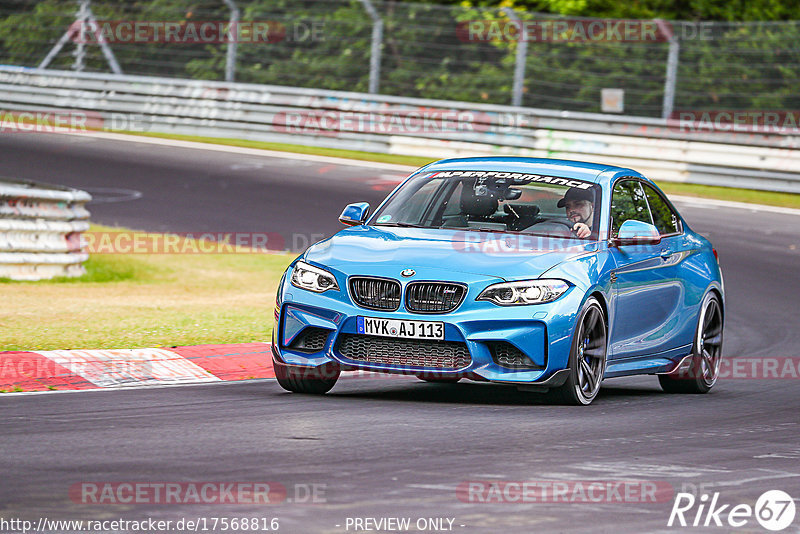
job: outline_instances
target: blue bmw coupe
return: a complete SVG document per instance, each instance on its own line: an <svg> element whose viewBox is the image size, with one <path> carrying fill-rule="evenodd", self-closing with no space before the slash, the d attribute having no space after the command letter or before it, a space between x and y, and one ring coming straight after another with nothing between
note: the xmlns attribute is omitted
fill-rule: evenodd
<svg viewBox="0 0 800 534"><path fill-rule="evenodd" d="M523 390L548 392L567 404L589 405L596 397L603 379L640 374L656 374L665 392L707 393L716 382L722 352L724 289L717 255L708 240L692 231L656 184L631 169L573 161L509 157L447 159L422 167L403 182L372 212L367 202L347 205L339 220L349 227L307 249L286 270L278 288L272 346L275 374L280 385L288 391L319 394L331 390L342 371L355 370L410 374L430 382L455 382L466 379L514 385Z"/></svg>

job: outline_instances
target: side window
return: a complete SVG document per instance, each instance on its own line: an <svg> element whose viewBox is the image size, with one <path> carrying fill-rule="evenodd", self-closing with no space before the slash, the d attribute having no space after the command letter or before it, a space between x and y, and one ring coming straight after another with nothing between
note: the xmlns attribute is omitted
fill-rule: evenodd
<svg viewBox="0 0 800 534"><path fill-rule="evenodd" d="M645 198L645 194L639 182L634 180L625 180L617 183L613 190L611 207L612 223L611 230L612 236L616 237L619 227L626 221L631 219L653 224L651 217Z"/></svg>
<svg viewBox="0 0 800 534"><path fill-rule="evenodd" d="M680 233L681 229L679 217L670 207L664 199L650 186L644 183L644 189L656 227L661 235Z"/></svg>

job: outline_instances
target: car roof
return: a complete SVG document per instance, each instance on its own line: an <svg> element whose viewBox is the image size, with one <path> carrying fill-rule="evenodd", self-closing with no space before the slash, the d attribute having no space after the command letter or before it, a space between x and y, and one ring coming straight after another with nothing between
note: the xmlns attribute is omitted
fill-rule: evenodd
<svg viewBox="0 0 800 534"><path fill-rule="evenodd" d="M497 171L543 174L587 181L606 186L619 176L633 176L644 178L640 173L628 168L611 165L569 160L507 156L481 156L479 157L456 158L441 160L430 164L420 169L425 171L468 170Z"/></svg>

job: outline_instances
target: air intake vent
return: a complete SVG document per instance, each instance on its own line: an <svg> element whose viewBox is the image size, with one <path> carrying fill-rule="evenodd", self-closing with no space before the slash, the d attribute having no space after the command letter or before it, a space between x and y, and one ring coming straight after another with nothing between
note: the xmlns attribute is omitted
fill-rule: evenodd
<svg viewBox="0 0 800 534"><path fill-rule="evenodd" d="M321 328L311 327L307 327L294 339L289 347L292 350L309 353L319 352L324 349L330 330Z"/></svg>
<svg viewBox="0 0 800 534"><path fill-rule="evenodd" d="M470 363L471 357L465 343L440 341L402 339L374 336L347 334L339 334L338 351L346 358L353 361L407 368L426 368L454 370L466 368Z"/></svg>
<svg viewBox="0 0 800 534"><path fill-rule="evenodd" d="M352 277L349 282L351 295L356 304L364 308L375 310L388 311L394 311L398 309L401 301L401 287L399 282L395 280L364 277Z"/></svg>
<svg viewBox="0 0 800 534"><path fill-rule="evenodd" d="M411 282L406 289L406 308L410 311L420 313L446 313L455 310L459 305L463 299L466 293L466 287L460 284L444 282Z"/></svg>
<svg viewBox="0 0 800 534"><path fill-rule="evenodd" d="M488 343L492 356L494 362L503 367L514 369L521 369L540 370L545 368L536 364L526 355L515 346L505 341L497 341Z"/></svg>

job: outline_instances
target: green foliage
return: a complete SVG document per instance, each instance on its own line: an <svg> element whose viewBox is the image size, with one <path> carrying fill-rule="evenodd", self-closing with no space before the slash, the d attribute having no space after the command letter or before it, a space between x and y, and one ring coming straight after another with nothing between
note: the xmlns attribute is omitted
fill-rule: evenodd
<svg viewBox="0 0 800 534"><path fill-rule="evenodd" d="M64 3L56 0L45 0L36 4L33 10L11 14L0 21L0 49L2 56L2 63L34 66L44 58L47 51L41 44L46 43L55 43L58 39L74 20L74 7L72 13L64 9ZM70 68L72 61L71 56L61 55L52 64L52 68Z"/></svg>
<svg viewBox="0 0 800 534"><path fill-rule="evenodd" d="M800 20L800 3L792 0L640 0L633 2L621 2L617 0L480 0L472 2L461 2L453 0L453 3L491 7L499 5L514 6L518 10L571 16L645 19L662 18L668 20L715 21L761 21ZM436 0L432 0L437 3L449 3Z"/></svg>
<svg viewBox="0 0 800 534"><path fill-rule="evenodd" d="M373 0L384 24L381 51L380 94L500 104L510 104L516 54L519 44L514 38L483 41L465 39L461 25L474 21L510 21L503 7L512 8L523 21L542 21L554 16L723 21L800 19L800 3L783 0L641 0L633 3L610 0L496 0L406 3L387 0ZM358 0L239 0L242 21L272 21L274 41L267 43L238 43L235 81L363 92L368 90L373 22ZM800 22L750 23L721 22L706 26L693 22L671 23L681 43L675 109L799 109L800 93L795 89L800 67ZM602 88L624 88L626 115L661 116L668 47L667 42L580 42L568 39L528 42L523 106L599 113ZM73 0L14 1L16 8L0 21L0 63L36 66L73 20L77 3ZM112 47L125 73L214 80L224 80L227 44L116 44ZM221 0L146 0L131 3L108 0L92 0L92 8L99 20L191 21L226 20L229 13ZM109 71L98 46L86 45L86 71ZM74 44L70 42L52 64L53 68L72 68Z"/></svg>

